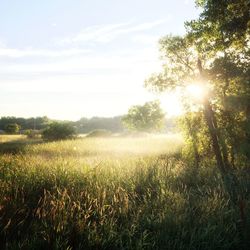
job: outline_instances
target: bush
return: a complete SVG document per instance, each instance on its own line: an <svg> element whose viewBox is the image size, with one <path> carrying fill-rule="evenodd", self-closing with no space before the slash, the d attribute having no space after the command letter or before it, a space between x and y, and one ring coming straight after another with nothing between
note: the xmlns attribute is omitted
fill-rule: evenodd
<svg viewBox="0 0 250 250"><path fill-rule="evenodd" d="M5 132L9 134L17 134L19 132L20 128L20 127L19 125L15 123L10 123L12 124L7 124L5 127Z"/></svg>
<svg viewBox="0 0 250 250"><path fill-rule="evenodd" d="M37 130L28 129L22 132L28 137L26 138L32 139L36 139L40 138L40 132L41 131Z"/></svg>
<svg viewBox="0 0 250 250"><path fill-rule="evenodd" d="M48 128L45 129L42 133L42 138L46 140L58 140L71 139L75 138L76 134L76 130L75 129L71 124L67 123L62 123L54 122L50 124Z"/></svg>
<svg viewBox="0 0 250 250"><path fill-rule="evenodd" d="M110 131L102 129L99 129L91 131L89 134L88 133L86 137L106 137L111 136L112 133Z"/></svg>

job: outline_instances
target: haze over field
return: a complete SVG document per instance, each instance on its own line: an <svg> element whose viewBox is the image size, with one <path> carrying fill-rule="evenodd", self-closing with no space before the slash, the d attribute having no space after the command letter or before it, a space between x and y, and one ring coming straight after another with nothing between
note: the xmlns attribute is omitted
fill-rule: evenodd
<svg viewBox="0 0 250 250"><path fill-rule="evenodd" d="M193 1L183 0L174 1L156 0L118 1L114 0L104 1L58 0L52 1L48 0L36 2L30 0L1 1L0 6L0 116L14 116L27 117L48 115L50 118L76 120L81 117L102 116L112 116L125 114L131 105L142 104L157 97L143 88L144 81L150 74L160 68L157 40L168 33L183 34L185 30L183 25L184 21L196 18L199 11L195 7ZM170 116L180 113L176 96L172 96L163 103L163 108ZM173 105L178 109L173 111Z"/></svg>

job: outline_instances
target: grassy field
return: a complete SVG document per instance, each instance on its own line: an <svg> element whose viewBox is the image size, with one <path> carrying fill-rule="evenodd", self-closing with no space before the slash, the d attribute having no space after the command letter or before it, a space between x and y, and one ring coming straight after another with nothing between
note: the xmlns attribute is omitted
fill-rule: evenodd
<svg viewBox="0 0 250 250"><path fill-rule="evenodd" d="M26 138L26 136L24 135L0 135L0 143L4 143L9 142L18 141L25 140Z"/></svg>
<svg viewBox="0 0 250 250"><path fill-rule="evenodd" d="M157 136L142 138L83 138L74 140L43 143L39 140L27 141L22 138L5 138L0 146L0 249L184 249L243 249L244 235L239 229L238 223L239 217L239 211L230 203L227 195L224 191L217 169L212 166L201 166L199 170L181 159L180 152L183 142L179 136Z"/></svg>

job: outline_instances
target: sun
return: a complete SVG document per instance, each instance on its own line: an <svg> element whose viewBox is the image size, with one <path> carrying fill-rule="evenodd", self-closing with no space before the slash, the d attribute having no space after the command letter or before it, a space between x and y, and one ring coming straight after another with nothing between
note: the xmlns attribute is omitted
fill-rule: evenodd
<svg viewBox="0 0 250 250"><path fill-rule="evenodd" d="M191 83L193 84L189 84L186 88L186 91L188 95L188 96L197 101L203 101L207 95L208 92L206 87L203 85L199 83Z"/></svg>
<svg viewBox="0 0 250 250"><path fill-rule="evenodd" d="M186 103L186 105L188 101L193 108L202 103L207 97L209 93L209 89L208 88L205 84L197 83L192 83L185 86L187 87L177 89L169 92L167 92L161 95L159 99L160 100L162 109L165 111L167 116L170 117L176 117L181 116L186 112L184 103Z"/></svg>

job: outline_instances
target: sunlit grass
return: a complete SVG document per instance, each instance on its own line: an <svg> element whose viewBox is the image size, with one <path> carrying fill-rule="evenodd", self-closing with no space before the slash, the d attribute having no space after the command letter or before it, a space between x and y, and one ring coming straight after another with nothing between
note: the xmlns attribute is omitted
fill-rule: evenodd
<svg viewBox="0 0 250 250"><path fill-rule="evenodd" d="M227 195L223 191L219 177L212 167L201 167L198 174L193 167L179 159L176 155L180 150L182 143L181 137L172 136L159 137L155 136L144 138L88 138L57 142L51 142L34 145L27 145L23 152L15 154L0 154L0 249L17 249L21 246L25 249L174 249L236 249L239 243L239 236L235 226L236 216L235 211L230 208Z"/></svg>
<svg viewBox="0 0 250 250"><path fill-rule="evenodd" d="M22 140L26 138L26 136L24 135L0 135L0 143L9 142L18 140Z"/></svg>
<svg viewBox="0 0 250 250"><path fill-rule="evenodd" d="M80 157L82 158L87 157L115 157L144 156L153 156L161 154L172 154L179 150L183 143L183 141L180 135L168 135L164 136L156 136L137 138L129 138L123 137L111 138L113 137L105 138L86 138L82 139L57 142L51 142L28 147L28 150L32 151L32 155L51 156L62 156L69 157L67 156Z"/></svg>

